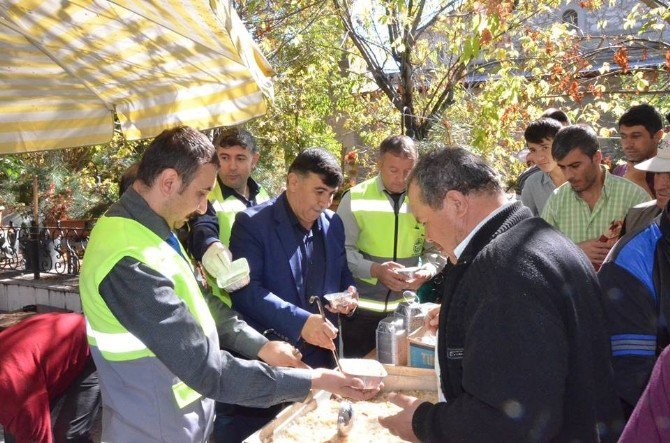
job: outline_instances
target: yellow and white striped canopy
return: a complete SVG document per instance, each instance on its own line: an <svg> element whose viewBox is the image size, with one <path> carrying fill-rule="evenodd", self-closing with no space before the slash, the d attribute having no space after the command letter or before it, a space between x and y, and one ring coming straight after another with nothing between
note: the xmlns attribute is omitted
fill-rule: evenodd
<svg viewBox="0 0 670 443"><path fill-rule="evenodd" d="M104 143L110 141L113 131L113 112L118 115L124 135L130 140L152 137L167 128L182 124L202 129L237 124L266 112L266 98L272 95L271 68L255 44L228 0L3 0L0 4L0 153L35 151Z"/></svg>

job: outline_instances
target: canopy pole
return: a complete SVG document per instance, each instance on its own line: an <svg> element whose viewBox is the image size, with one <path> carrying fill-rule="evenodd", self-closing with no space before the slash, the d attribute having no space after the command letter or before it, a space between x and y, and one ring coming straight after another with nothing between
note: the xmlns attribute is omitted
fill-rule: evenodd
<svg viewBox="0 0 670 443"><path fill-rule="evenodd" d="M39 186L38 177L34 175L33 180L33 221L38 222L39 213L38 200Z"/></svg>
<svg viewBox="0 0 670 443"><path fill-rule="evenodd" d="M33 219L31 226L29 237L32 248L30 248L31 257L34 279L36 280L40 279L39 249L39 211L38 204L39 184L38 177L36 174L33 178Z"/></svg>

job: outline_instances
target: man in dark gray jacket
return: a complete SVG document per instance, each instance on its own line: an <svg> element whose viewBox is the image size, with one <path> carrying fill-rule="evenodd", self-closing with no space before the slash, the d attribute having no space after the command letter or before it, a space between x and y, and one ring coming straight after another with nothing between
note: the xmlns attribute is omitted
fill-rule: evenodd
<svg viewBox="0 0 670 443"><path fill-rule="evenodd" d="M413 397L397 396L393 400L404 409L398 415L381 420L391 431L408 440L487 442L583 442L615 441L622 426L620 408L614 391L609 355L609 347L599 289L595 274L585 255L567 238L518 202L508 202L495 173L482 159L461 148L448 148L428 154L419 161L410 179L409 194L417 220L425 225L427 237L450 257L439 318L437 357L441 390L447 402L423 403Z"/></svg>

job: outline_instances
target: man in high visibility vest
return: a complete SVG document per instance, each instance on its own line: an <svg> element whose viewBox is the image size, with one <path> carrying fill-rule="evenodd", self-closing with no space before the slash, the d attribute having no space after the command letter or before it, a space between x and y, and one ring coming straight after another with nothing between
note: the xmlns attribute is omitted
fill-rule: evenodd
<svg viewBox="0 0 670 443"><path fill-rule="evenodd" d="M362 357L375 348L375 330L380 320L396 309L402 298L402 290L416 290L437 272L437 255L424 250L424 230L411 213L406 192L407 178L418 158L417 150L411 138L401 135L387 137L380 145L377 164L378 175L353 187L343 196L337 211L344 223L346 239L345 243L348 265L357 282L357 288L360 296L358 309L353 316L343 319L342 334L345 356ZM420 265L419 269L407 269Z"/></svg>
<svg viewBox="0 0 670 443"><path fill-rule="evenodd" d="M259 159L260 153L254 137L246 130L236 127L224 130L214 142L220 166L215 185L208 197L208 203L206 213L191 220L188 249L194 258L202 263L207 275L208 282L213 294L222 300L228 307L232 306L228 292L239 288L248 283L248 272L234 280L224 288L220 288L217 280L224 281L231 270L231 256L228 249L232 225L238 212L269 200L269 194L250 176Z"/></svg>
<svg viewBox="0 0 670 443"><path fill-rule="evenodd" d="M102 440L110 442L154 441L202 442L207 440L211 431L214 414L214 400L253 406L262 406L304 399L311 388L324 389L360 399L371 395L356 389L363 387L362 381L331 370L279 369L258 361L238 360L220 349L216 326L194 276L194 271L173 231L183 225L193 213L204 213L218 168L218 159L213 146L204 135L189 127L179 127L162 132L146 150L140 163L136 181L94 226L84 258L80 280L80 290L90 348L97 367L103 399L103 421ZM240 353L246 353L232 342L222 345ZM264 359L264 345L256 356Z"/></svg>

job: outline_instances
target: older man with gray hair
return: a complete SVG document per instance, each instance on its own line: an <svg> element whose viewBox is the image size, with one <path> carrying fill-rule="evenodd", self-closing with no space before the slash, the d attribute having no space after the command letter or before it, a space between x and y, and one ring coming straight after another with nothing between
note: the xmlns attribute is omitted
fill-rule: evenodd
<svg viewBox="0 0 670 443"><path fill-rule="evenodd" d="M428 154L420 159L409 180L409 194L416 219L425 225L427 238L441 247L450 259L440 311L432 313L429 323L439 328L437 354L441 392L447 401L433 404L398 394L391 399L403 409L399 414L380 420L391 432L409 440L486 442L495 441L578 441L582 442L615 441L622 425L620 408L614 390L609 359L609 344L596 276L585 255L567 238L518 202L508 202L493 169L479 157L462 148L446 148Z"/></svg>

